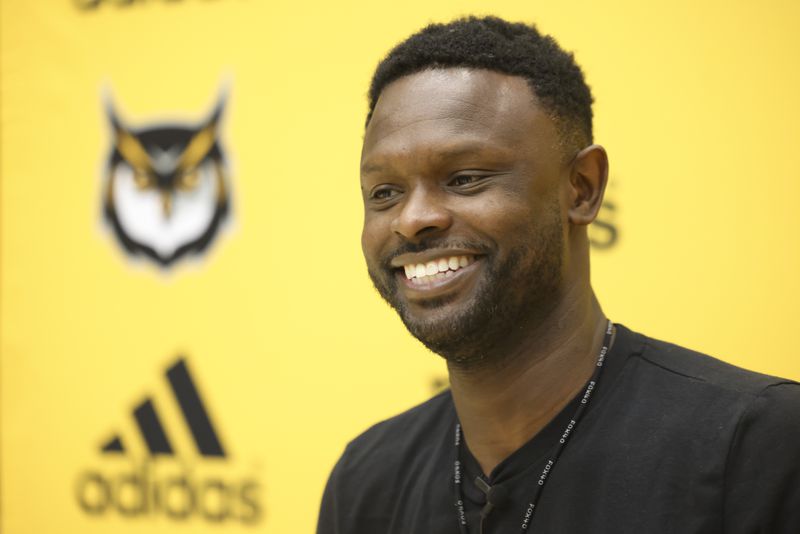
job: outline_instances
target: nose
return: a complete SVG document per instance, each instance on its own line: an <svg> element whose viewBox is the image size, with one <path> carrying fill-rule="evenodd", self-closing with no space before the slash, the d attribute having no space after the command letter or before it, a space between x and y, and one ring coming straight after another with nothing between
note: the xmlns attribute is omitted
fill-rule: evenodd
<svg viewBox="0 0 800 534"><path fill-rule="evenodd" d="M163 209L164 218L169 219L172 213L172 197L171 192L167 191L161 191L162 211Z"/></svg>
<svg viewBox="0 0 800 534"><path fill-rule="evenodd" d="M415 241L447 229L452 225L452 215L443 203L443 199L435 192L422 188L416 188L411 191L397 216L391 223L391 230L398 235L409 241Z"/></svg>

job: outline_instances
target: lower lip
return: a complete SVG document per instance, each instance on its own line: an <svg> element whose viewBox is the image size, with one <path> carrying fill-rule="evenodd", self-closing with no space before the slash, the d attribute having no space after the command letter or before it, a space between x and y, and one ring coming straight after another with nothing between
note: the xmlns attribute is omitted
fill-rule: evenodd
<svg viewBox="0 0 800 534"><path fill-rule="evenodd" d="M419 284L413 282L401 271L395 274L401 280L410 300L422 300L440 296L458 289L468 283L473 273L480 267L479 265L482 261L482 257L476 257L472 263L455 271L452 271L453 274L441 279L435 279Z"/></svg>

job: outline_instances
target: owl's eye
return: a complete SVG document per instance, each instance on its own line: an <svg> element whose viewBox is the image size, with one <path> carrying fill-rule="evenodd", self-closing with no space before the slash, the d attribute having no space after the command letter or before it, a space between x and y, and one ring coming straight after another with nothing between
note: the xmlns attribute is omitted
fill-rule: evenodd
<svg viewBox="0 0 800 534"><path fill-rule="evenodd" d="M143 190L153 186L154 182L153 178L147 173L142 171L136 170L134 173L134 182L138 189Z"/></svg>
<svg viewBox="0 0 800 534"><path fill-rule="evenodd" d="M192 170L180 176L177 185L179 189L184 190L189 190L193 189L198 185L199 181L199 174L196 170Z"/></svg>

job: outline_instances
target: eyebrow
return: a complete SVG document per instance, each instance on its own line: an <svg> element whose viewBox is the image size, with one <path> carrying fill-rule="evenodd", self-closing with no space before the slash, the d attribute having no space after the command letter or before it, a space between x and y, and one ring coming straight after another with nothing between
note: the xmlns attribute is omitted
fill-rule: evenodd
<svg viewBox="0 0 800 534"><path fill-rule="evenodd" d="M446 160L469 154L484 154L490 151L492 156L497 157L499 153L504 156L512 154L512 151L491 143L482 142L476 143L459 144L442 150L436 151L435 155L436 159ZM364 174L378 173L386 170L386 166L378 163L366 163L361 166L361 173Z"/></svg>
<svg viewBox="0 0 800 534"><path fill-rule="evenodd" d="M384 166L376 164L368 164L361 166L360 170L362 174L369 174L378 172L382 172L384 170Z"/></svg>

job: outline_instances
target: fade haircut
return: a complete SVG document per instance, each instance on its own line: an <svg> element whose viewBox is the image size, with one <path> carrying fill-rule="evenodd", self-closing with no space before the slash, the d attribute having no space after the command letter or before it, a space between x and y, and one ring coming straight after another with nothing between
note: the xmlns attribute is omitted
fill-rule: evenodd
<svg viewBox="0 0 800 534"><path fill-rule="evenodd" d="M399 78L429 69L452 68L486 69L526 79L536 99L557 127L566 156L570 157L580 149L592 143L592 94L572 53L565 52L551 36L544 36L532 25L508 22L496 17L477 17L471 16L443 24L430 24L395 47L379 64L373 76L369 91L369 109L366 122L369 123L379 96L385 87Z"/></svg>

